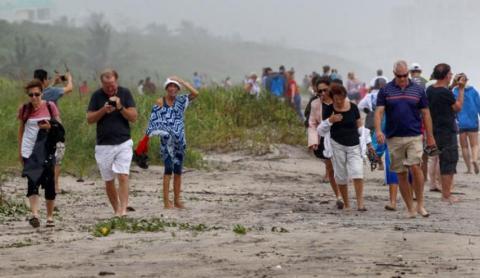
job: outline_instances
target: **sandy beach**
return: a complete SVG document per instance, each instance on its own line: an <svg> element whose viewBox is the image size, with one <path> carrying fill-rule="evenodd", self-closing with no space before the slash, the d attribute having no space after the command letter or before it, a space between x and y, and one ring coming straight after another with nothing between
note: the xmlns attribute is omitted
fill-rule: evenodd
<svg viewBox="0 0 480 278"><path fill-rule="evenodd" d="M100 178L88 178L83 182L77 182L75 177L63 176L61 182L66 193L57 196L59 211L55 229L47 229L43 218L41 228L33 230L24 219L8 221L0 225L0 277L7 277L286 277L480 277L480 217L478 176L461 174L456 176L456 192L463 201L453 206L440 202L440 194L425 190L427 209L432 215L428 218L405 219L404 203L400 200L397 212L388 212L383 209L388 199L388 188L383 185L383 172L370 170L366 164L365 195L367 212L340 211L335 208L335 201L328 183L322 183L324 168L322 163L303 148L281 145L272 148L271 153L263 156L252 156L247 153L209 154L204 157L209 169L199 170L188 169L184 175L183 197L187 210L165 210L160 196L162 167L152 165L148 170L132 167L130 205L136 209L128 216L139 220L159 217L173 221L217 228L199 232L171 227L164 231L131 233L117 231L106 237L94 237L91 232L95 224L113 216ZM3 189L7 197L21 199L25 193L26 181L18 176L5 182ZM232 229L237 223L248 229L245 235L236 234ZM465 171L465 165L460 161L458 169L460 174ZM352 185L349 194L355 196Z"/></svg>

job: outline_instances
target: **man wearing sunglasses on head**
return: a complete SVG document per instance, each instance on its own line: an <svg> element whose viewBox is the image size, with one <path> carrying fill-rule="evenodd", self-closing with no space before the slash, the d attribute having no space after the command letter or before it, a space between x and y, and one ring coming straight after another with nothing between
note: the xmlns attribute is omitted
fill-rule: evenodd
<svg viewBox="0 0 480 278"><path fill-rule="evenodd" d="M424 187L424 177L421 167L423 150L422 145L422 132L421 128L423 120L426 131L427 149L435 149L435 141L432 130L432 123L425 91L423 88L408 78L409 74L408 64L401 59L394 64L393 71L395 78L379 91L377 98L377 107L375 113L375 128L377 141L381 144L386 142L390 151L391 170L397 173L401 195L405 201L409 217L414 218L418 213L424 217L430 216L424 207L423 189ZM408 174L409 170L413 176L413 187L417 201L417 205L415 209L413 206L413 199L410 185L408 179ZM384 113L386 114L386 134L382 133L381 124Z"/></svg>

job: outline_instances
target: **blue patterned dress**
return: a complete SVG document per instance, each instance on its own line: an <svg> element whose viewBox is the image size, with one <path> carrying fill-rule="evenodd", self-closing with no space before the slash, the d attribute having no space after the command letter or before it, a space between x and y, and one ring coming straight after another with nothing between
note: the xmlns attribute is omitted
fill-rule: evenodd
<svg viewBox="0 0 480 278"><path fill-rule="evenodd" d="M160 136L161 142L160 151L165 165L165 169L173 169L176 174L181 174L181 170L182 166L186 147L186 143L184 123L184 115L189 103L188 95L177 95L172 106L168 106L164 97L162 106L154 105L151 114L146 133L150 137L156 135Z"/></svg>

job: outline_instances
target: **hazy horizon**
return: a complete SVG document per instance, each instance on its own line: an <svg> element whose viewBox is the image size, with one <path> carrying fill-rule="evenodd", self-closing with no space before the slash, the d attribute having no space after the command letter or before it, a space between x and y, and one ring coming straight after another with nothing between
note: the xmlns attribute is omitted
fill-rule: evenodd
<svg viewBox="0 0 480 278"><path fill-rule="evenodd" d="M303 0L293 1L271 0L256 1L250 0L204 0L200 1L188 0L137 1L125 0L84 1L58 0L23 1L3 0L5 8L5 2L13 2L17 5L43 5L52 7L52 19L66 16L79 25L83 24L91 13L103 13L108 21L118 30L133 29L142 29L150 23L164 24L174 31L182 20L186 20L206 29L213 35L293 48L315 51L344 58L373 69L382 68L386 74L391 75L391 67L394 61L400 59L420 63L424 69L424 76L428 77L434 65L440 62L450 63L455 72L463 71L472 76L471 80L477 82L474 77L480 72L471 61L479 56L474 48L476 40L472 36L475 26L475 10L480 7L480 3L472 0L394 0L390 1L374 0L355 1L350 0L328 1ZM375 72L358 72L359 76L366 80ZM344 69L343 76L348 71L358 69Z"/></svg>

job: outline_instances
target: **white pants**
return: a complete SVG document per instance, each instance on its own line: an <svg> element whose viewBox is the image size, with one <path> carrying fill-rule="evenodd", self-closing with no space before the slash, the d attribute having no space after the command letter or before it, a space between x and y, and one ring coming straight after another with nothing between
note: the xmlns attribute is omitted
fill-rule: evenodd
<svg viewBox="0 0 480 278"><path fill-rule="evenodd" d="M133 153L133 141L130 139L121 144L117 145L95 145L95 158L103 180L106 181L110 181L114 180L117 174L129 174L130 167Z"/></svg>
<svg viewBox="0 0 480 278"><path fill-rule="evenodd" d="M354 179L363 179L363 161L360 150L360 145L352 146L345 146L340 144L331 139L332 152L333 156L332 157L333 161L334 175L336 183L343 185L347 184L349 178Z"/></svg>

